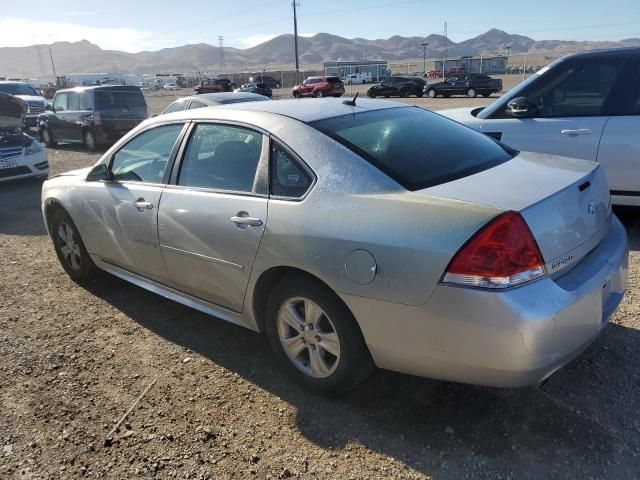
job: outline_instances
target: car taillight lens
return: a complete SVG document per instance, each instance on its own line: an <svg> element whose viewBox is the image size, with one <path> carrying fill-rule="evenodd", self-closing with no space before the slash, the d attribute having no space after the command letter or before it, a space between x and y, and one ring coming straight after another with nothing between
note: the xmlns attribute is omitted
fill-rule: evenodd
<svg viewBox="0 0 640 480"><path fill-rule="evenodd" d="M508 212L497 217L475 234L458 252L448 266L443 279L443 283L484 288L507 288L519 285L544 276L546 272L544 262L539 248L528 226L520 214L516 212Z"/></svg>

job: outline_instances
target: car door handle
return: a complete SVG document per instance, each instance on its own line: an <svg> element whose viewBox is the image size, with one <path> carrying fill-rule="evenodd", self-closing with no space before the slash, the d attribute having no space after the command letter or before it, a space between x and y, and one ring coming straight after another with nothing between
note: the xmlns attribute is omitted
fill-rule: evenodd
<svg viewBox="0 0 640 480"><path fill-rule="evenodd" d="M238 225L255 226L260 226L264 223L260 219L246 216L233 216L230 220Z"/></svg>
<svg viewBox="0 0 640 480"><path fill-rule="evenodd" d="M568 129L560 131L562 135L571 136L589 135L593 133L594 132L590 129Z"/></svg>
<svg viewBox="0 0 640 480"><path fill-rule="evenodd" d="M139 198L134 204L138 211L142 212L144 211L153 209L153 204L149 202L146 202L143 198Z"/></svg>

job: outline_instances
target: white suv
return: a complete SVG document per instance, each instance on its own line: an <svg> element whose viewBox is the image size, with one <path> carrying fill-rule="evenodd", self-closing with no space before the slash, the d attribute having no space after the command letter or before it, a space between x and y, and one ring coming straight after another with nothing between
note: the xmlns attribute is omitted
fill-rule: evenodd
<svg viewBox="0 0 640 480"><path fill-rule="evenodd" d="M22 126L27 108L25 102L17 97L0 93L0 182L19 178L36 177L47 177L49 169L46 152L37 140L21 131Z"/></svg>
<svg viewBox="0 0 640 480"><path fill-rule="evenodd" d="M518 150L555 154L601 162L607 176L614 204L640 206L640 47L582 53L565 57L544 68L487 107L444 110L439 113L493 137Z"/></svg>

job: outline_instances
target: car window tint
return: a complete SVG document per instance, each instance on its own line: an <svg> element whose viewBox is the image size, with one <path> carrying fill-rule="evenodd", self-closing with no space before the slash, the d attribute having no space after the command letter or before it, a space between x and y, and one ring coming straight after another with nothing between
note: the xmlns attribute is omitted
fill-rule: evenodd
<svg viewBox="0 0 640 480"><path fill-rule="evenodd" d="M169 113L186 110L185 109L187 104L187 101L183 100L179 100L169 105L163 112L164 113Z"/></svg>
<svg viewBox="0 0 640 480"><path fill-rule="evenodd" d="M189 109L195 109L200 108L207 107L207 105L206 103L194 100L192 100L189 106Z"/></svg>
<svg viewBox="0 0 640 480"><path fill-rule="evenodd" d="M273 143L271 150L271 194L275 196L298 198L305 194L312 182L312 178L299 163L280 146Z"/></svg>
<svg viewBox="0 0 640 480"><path fill-rule="evenodd" d="M183 127L182 123L157 127L144 132L132 139L114 155L111 167L112 175L115 180L130 181L137 181L153 183L162 183L166 167L175 143Z"/></svg>
<svg viewBox="0 0 640 480"><path fill-rule="evenodd" d="M336 117L311 123L312 126L341 143L388 175L409 190L417 190L462 178L487 169L510 160L515 153L486 136L431 112L415 107L406 107L372 111Z"/></svg>
<svg viewBox="0 0 640 480"><path fill-rule="evenodd" d="M99 89L95 91L95 101L97 110L101 110L115 108L119 109L142 108L146 108L146 102L142 93L140 90L121 90L107 89L101 90Z"/></svg>
<svg viewBox="0 0 640 480"><path fill-rule="evenodd" d="M67 93L60 93L55 96L54 103L54 107L56 111L62 111L67 110L67 100L68 96Z"/></svg>
<svg viewBox="0 0 640 480"><path fill-rule="evenodd" d="M75 92L69 92L67 101L68 105L67 104L67 109L71 111L76 111L80 109L79 95Z"/></svg>
<svg viewBox="0 0 640 480"><path fill-rule="evenodd" d="M92 105L92 94L89 92L85 91L77 94L79 101L79 109L82 110L91 110L93 106Z"/></svg>
<svg viewBox="0 0 640 480"><path fill-rule="evenodd" d="M624 63L622 58L611 57L570 63L554 72L556 74L546 76L547 81L538 83L526 94L526 98L538 107L538 117L549 117L608 115L607 105L609 96L613 91Z"/></svg>
<svg viewBox="0 0 640 480"><path fill-rule="evenodd" d="M179 185L195 187L246 192L253 192L258 164L261 156L263 136L259 133L245 128L225 125L207 124L198 124L190 139L183 159L178 181Z"/></svg>

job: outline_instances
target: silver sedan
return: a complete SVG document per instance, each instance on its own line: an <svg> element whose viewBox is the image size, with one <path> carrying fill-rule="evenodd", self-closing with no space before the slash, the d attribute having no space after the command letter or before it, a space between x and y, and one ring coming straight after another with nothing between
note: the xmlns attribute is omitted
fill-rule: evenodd
<svg viewBox="0 0 640 480"><path fill-rule="evenodd" d="M322 394L338 394L353 388L376 367L440 379L506 388L540 383L584 350L602 330L624 295L627 278L627 242L625 230L613 214L605 177L597 163L545 155L516 152L475 131L423 109L387 101L325 99L308 103L301 101L256 102L174 113L147 120L112 147L93 168L73 171L46 181L41 195L44 218L62 266L75 281L85 281L97 268L198 310L257 331L265 331L281 367L309 389Z"/></svg>

